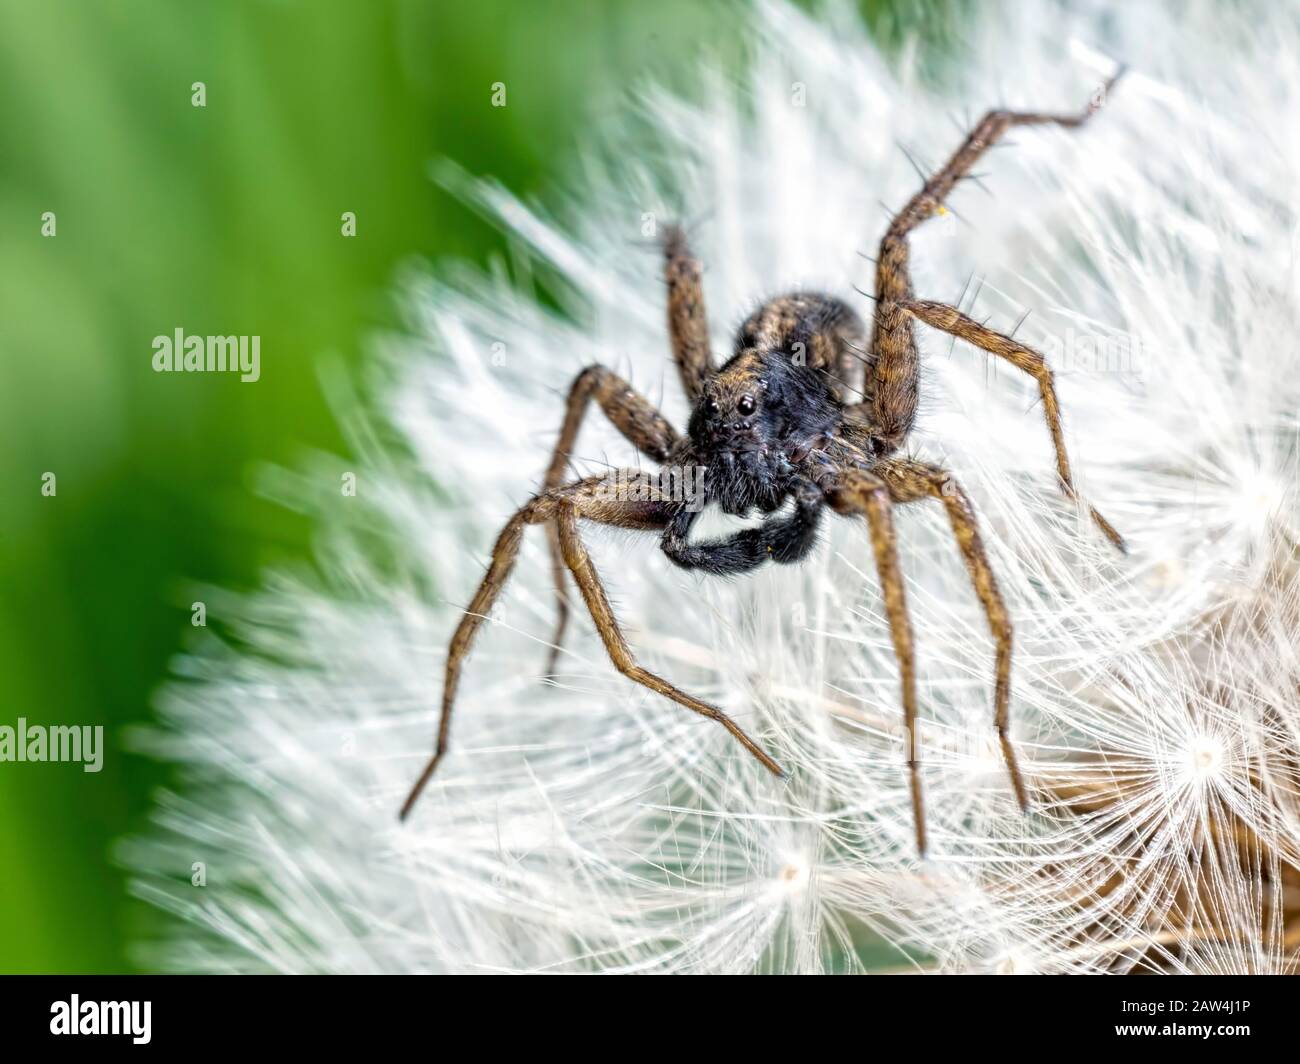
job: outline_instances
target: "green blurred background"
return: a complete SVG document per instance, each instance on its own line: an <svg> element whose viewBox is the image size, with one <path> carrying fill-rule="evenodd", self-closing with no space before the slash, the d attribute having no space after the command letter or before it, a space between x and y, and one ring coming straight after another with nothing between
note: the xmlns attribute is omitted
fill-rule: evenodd
<svg viewBox="0 0 1300 1064"><path fill-rule="evenodd" d="M109 858L112 842L145 823L151 791L166 779L166 768L122 750L122 729L148 717L150 700L187 632L195 583L252 588L265 566L309 555L311 529L303 519L259 498L251 484L259 463L296 464L308 448L347 453L317 381L322 358L357 366L370 330L396 323L388 289L397 267L412 255L482 261L505 247L501 236L428 180L430 162L448 156L473 174L494 175L522 197L541 195L563 177L583 127L616 93L649 76L687 89L701 45L737 55L745 33L735 8L702 0L532 2L412 0L0 0L0 723L104 724L107 753L99 775L72 765L0 763L0 971L134 971L128 947L164 918L126 896L123 876ZM180 327L193 334L256 334L262 337L262 379L152 373L151 339ZM488 106L494 81L508 83L509 107ZM874 24L888 27L888 4L867 3ZM343 211L357 214L357 237L339 234ZM57 215L57 236L41 236L42 213ZM206 83L206 108L190 104L195 81ZM41 476L57 475L57 496L42 497Z"/></svg>

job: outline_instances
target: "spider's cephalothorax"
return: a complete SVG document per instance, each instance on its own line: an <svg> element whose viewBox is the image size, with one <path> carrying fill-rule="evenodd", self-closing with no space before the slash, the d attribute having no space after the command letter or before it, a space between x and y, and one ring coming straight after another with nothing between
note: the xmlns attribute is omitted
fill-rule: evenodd
<svg viewBox="0 0 1300 1064"><path fill-rule="evenodd" d="M779 507L798 476L797 467L808 454L837 436L844 412L827 371L808 365L809 344L852 342L843 333L862 335L858 318L841 302L822 296L791 295L767 302L739 331L736 354L708 380L689 420L690 454L705 470L705 496L730 514L744 514L754 507L767 514Z"/></svg>
<svg viewBox="0 0 1300 1064"><path fill-rule="evenodd" d="M1058 481L1068 497L1076 499L1051 372L1039 353L969 318L953 305L915 298L910 284L908 235L943 208L944 201L985 150L1011 127L1044 124L1080 127L1105 99L1116 74L1081 113L1061 115L992 110L981 120L944 167L928 179L886 229L876 262L875 305L869 341L856 314L837 298L797 292L768 301L740 327L732 357L719 368L713 363L700 268L679 228L670 228L664 244L669 330L675 362L693 409L685 437L622 379L600 365L585 368L572 383L563 426L541 491L512 516L495 543L490 567L451 639L435 750L401 810L405 818L447 749L451 713L463 660L513 568L525 526L542 523L550 536L558 615L548 672L553 674L567 621L571 575L616 667L628 677L721 725L771 772L781 775L780 766L727 715L641 667L630 652L578 530L579 520L658 533L663 551L679 566L721 576L747 572L769 561L795 563L811 550L823 510L866 520L899 670L917 847L924 854L926 843L916 732L917 710L915 654L891 515L893 506L929 499L943 506L995 642L994 724L1017 799L1027 809L1028 793L1008 734L1012 627L983 548L971 503L949 473L937 466L897 455L916 418L919 357L913 330L918 321L968 342L1036 378L1053 443ZM629 468L564 484L568 461L586 408L593 400L644 456L664 466L659 475ZM692 526L708 502L733 515L764 514L760 523L714 540L691 540ZM1118 533L1094 508L1090 517L1117 547L1124 547Z"/></svg>

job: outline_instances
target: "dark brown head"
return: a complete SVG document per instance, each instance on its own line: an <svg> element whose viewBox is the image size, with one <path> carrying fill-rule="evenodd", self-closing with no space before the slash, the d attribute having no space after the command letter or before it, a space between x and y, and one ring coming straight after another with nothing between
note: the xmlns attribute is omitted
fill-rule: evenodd
<svg viewBox="0 0 1300 1064"><path fill-rule="evenodd" d="M797 363L787 352L747 349L738 353L708 380L687 427L697 455L708 470L706 491L730 513L744 513L753 505L765 510L780 506L791 471L789 456L806 450L811 442L833 432L842 410L823 374Z"/></svg>
<svg viewBox="0 0 1300 1064"><path fill-rule="evenodd" d="M756 352L749 351L735 357L708 381L691 419L689 429L691 436L700 449L711 453L724 451L735 452L761 449L766 443L763 421L764 399L770 387L770 381Z"/></svg>

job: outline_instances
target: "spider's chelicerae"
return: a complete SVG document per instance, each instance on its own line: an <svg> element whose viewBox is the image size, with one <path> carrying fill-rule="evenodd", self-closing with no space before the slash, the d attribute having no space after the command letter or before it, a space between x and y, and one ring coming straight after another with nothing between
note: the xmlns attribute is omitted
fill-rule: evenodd
<svg viewBox="0 0 1300 1064"><path fill-rule="evenodd" d="M733 355L719 368L711 355L699 264L676 226L664 241L672 355L694 409L683 437L653 405L603 365L588 366L572 383L564 421L541 491L510 519L494 546L490 567L450 641L436 749L401 810L404 819L447 750L451 714L462 664L515 563L524 527L544 523L550 538L559 615L551 655L552 672L567 620L566 570L573 576L615 667L627 677L722 725L770 772L782 776L782 768L726 714L646 670L633 658L579 532L579 520L656 533L668 558L682 567L724 576L747 572L767 562L796 563L811 551L823 510L866 519L899 668L917 846L923 855L926 845L916 734L917 701L914 647L891 515L893 506L928 499L942 504L995 640L994 723L1018 802L1027 809L1028 795L1008 733L1012 627L988 563L969 499L945 469L898 454L912 427L917 409L918 355L913 326L919 321L982 348L1036 378L1062 489L1076 498L1051 373L1041 355L941 302L915 298L910 282L908 236L916 226L942 210L945 198L984 152L1010 127L1045 124L1079 127L1099 108L1117 73L1081 113L1069 115L990 111L954 154L893 219L880 244L876 273L875 316L868 344L860 317L836 298L804 292L781 296L762 305L739 329ZM659 475L628 469L561 484L588 403L593 400L640 453L664 466ZM763 524L712 541L692 542L688 535L704 504L711 502L729 514L763 513ZM1091 518L1115 546L1123 550L1122 537L1092 508ZM701 490L687 495L680 489L702 469ZM860 391L846 385L858 365L866 365Z"/></svg>

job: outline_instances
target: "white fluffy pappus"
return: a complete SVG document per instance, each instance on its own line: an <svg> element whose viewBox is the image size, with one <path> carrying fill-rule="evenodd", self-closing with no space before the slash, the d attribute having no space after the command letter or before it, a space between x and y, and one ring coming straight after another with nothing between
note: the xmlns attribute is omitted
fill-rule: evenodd
<svg viewBox="0 0 1300 1064"><path fill-rule="evenodd" d="M150 957L185 970L747 972L751 971L1288 972L1300 947L1298 748L1300 737L1297 191L1300 186L1300 18L1271 7L1227 26L1212 6L1125 5L1107 11L1015 4L954 56L942 90L919 78L915 52L884 61L852 17L765 3L753 9L754 46L738 83L713 76L692 102L649 91L639 118L613 113L548 213L487 182L470 192L518 241L516 269L409 279L410 332L378 345L372 403L342 402L359 456L357 497L338 499L338 463L276 480L274 491L321 514L323 580L273 576L262 593L209 608L238 618L238 643L207 645L181 660L141 746L186 768L187 788L160 801L153 833L122 845L139 893L185 921ZM811 560L728 582L676 571L647 534L583 530L641 663L731 713L792 775L776 782L720 728L620 677L579 608L553 688L540 682L554 613L544 533L530 529L512 580L466 664L448 758L405 826L395 812L432 746L446 645L503 522L539 486L572 376L591 361L611 365L683 426L687 406L669 359L659 259L641 227L685 216L701 259L717 351L758 300L798 285L837 292L869 318L872 245L919 180L902 150L937 169L986 107L1076 110L1123 59L1131 69L1085 130L1017 129L950 198L955 215L927 222L912 239L917 295L955 302L973 272L965 308L1006 332L1044 352L1055 370L1071 456L1082 491L1129 540L1120 557L1058 491L1034 381L943 335L922 330L923 404L911 451L950 467L975 500L985 544L1016 628L1011 718L1035 808L1019 812L992 730L992 639L939 506L914 503L895 513L917 650L929 857L915 854L897 673L864 524L833 517ZM634 450L592 410L579 440L579 472L637 464Z"/></svg>

